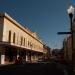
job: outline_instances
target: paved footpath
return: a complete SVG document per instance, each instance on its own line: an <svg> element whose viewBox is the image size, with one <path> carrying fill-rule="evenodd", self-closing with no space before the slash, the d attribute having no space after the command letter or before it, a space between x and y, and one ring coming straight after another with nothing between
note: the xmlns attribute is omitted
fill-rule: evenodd
<svg viewBox="0 0 75 75"><path fill-rule="evenodd" d="M19 64L15 65L17 64L3 66L0 67L0 74L3 75L37 75L35 74L40 75L68 75L67 71L62 68L61 65L59 66L55 63L27 63L25 64Z"/></svg>

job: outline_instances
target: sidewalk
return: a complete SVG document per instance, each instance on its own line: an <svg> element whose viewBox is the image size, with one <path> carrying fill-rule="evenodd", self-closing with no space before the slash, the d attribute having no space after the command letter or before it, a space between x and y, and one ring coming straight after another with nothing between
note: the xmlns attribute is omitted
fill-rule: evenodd
<svg viewBox="0 0 75 75"><path fill-rule="evenodd" d="M70 64L61 64L62 67L64 71L65 75L75 75L75 72L73 70L73 66Z"/></svg>
<svg viewBox="0 0 75 75"><path fill-rule="evenodd" d="M13 65L15 63L11 63L9 64L0 64L0 67L9 66L9 65Z"/></svg>

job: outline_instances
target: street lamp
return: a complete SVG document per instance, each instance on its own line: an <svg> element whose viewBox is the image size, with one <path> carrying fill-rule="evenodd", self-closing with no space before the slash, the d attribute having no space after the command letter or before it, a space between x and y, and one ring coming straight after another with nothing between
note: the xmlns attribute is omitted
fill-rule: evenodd
<svg viewBox="0 0 75 75"><path fill-rule="evenodd" d="M74 12L74 8L71 4L67 10L68 13L70 18L71 30L72 35L71 33L71 35L72 39L71 37L72 41L71 40L72 43L72 51L73 49L73 32L72 25L72 21Z"/></svg>
<svg viewBox="0 0 75 75"><path fill-rule="evenodd" d="M72 59L73 59L72 63L75 68L74 63L75 63L74 58L74 54L73 53L75 53L73 49L73 32L74 34L72 27L73 29L72 24L72 23L74 12L74 8L71 4L67 10L68 14L70 18L70 25L71 25L70 29L71 27L70 32L58 32L58 34L71 34L71 42L72 52Z"/></svg>
<svg viewBox="0 0 75 75"><path fill-rule="evenodd" d="M70 25L71 25L71 47L72 47L72 59L73 59L73 29L72 29L72 20L73 20L73 15L74 15L74 7L71 5L69 6L69 8L67 9L67 11L70 18ZM74 63L74 62L73 62ZM73 65L74 65L74 64Z"/></svg>

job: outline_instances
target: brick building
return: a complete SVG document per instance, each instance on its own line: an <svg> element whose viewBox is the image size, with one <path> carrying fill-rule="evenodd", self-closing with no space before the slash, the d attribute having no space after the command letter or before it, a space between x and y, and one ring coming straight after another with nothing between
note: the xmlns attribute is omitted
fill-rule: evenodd
<svg viewBox="0 0 75 75"><path fill-rule="evenodd" d="M75 17L74 17L72 25L73 35L73 51L72 48L72 41L71 43L72 39L71 34L64 40L64 45L63 43L64 51L64 57L67 62L69 62L69 61L74 64L75 64Z"/></svg>

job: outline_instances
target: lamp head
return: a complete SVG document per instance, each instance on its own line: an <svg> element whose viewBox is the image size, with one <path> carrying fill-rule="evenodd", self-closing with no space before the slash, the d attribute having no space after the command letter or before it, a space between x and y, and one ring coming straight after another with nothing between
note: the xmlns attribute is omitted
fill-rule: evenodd
<svg viewBox="0 0 75 75"><path fill-rule="evenodd" d="M67 10L68 14L74 14L74 8L71 4Z"/></svg>
<svg viewBox="0 0 75 75"><path fill-rule="evenodd" d="M68 9L67 10L67 11L69 15L69 16L71 20L74 14L74 8L71 4Z"/></svg>

